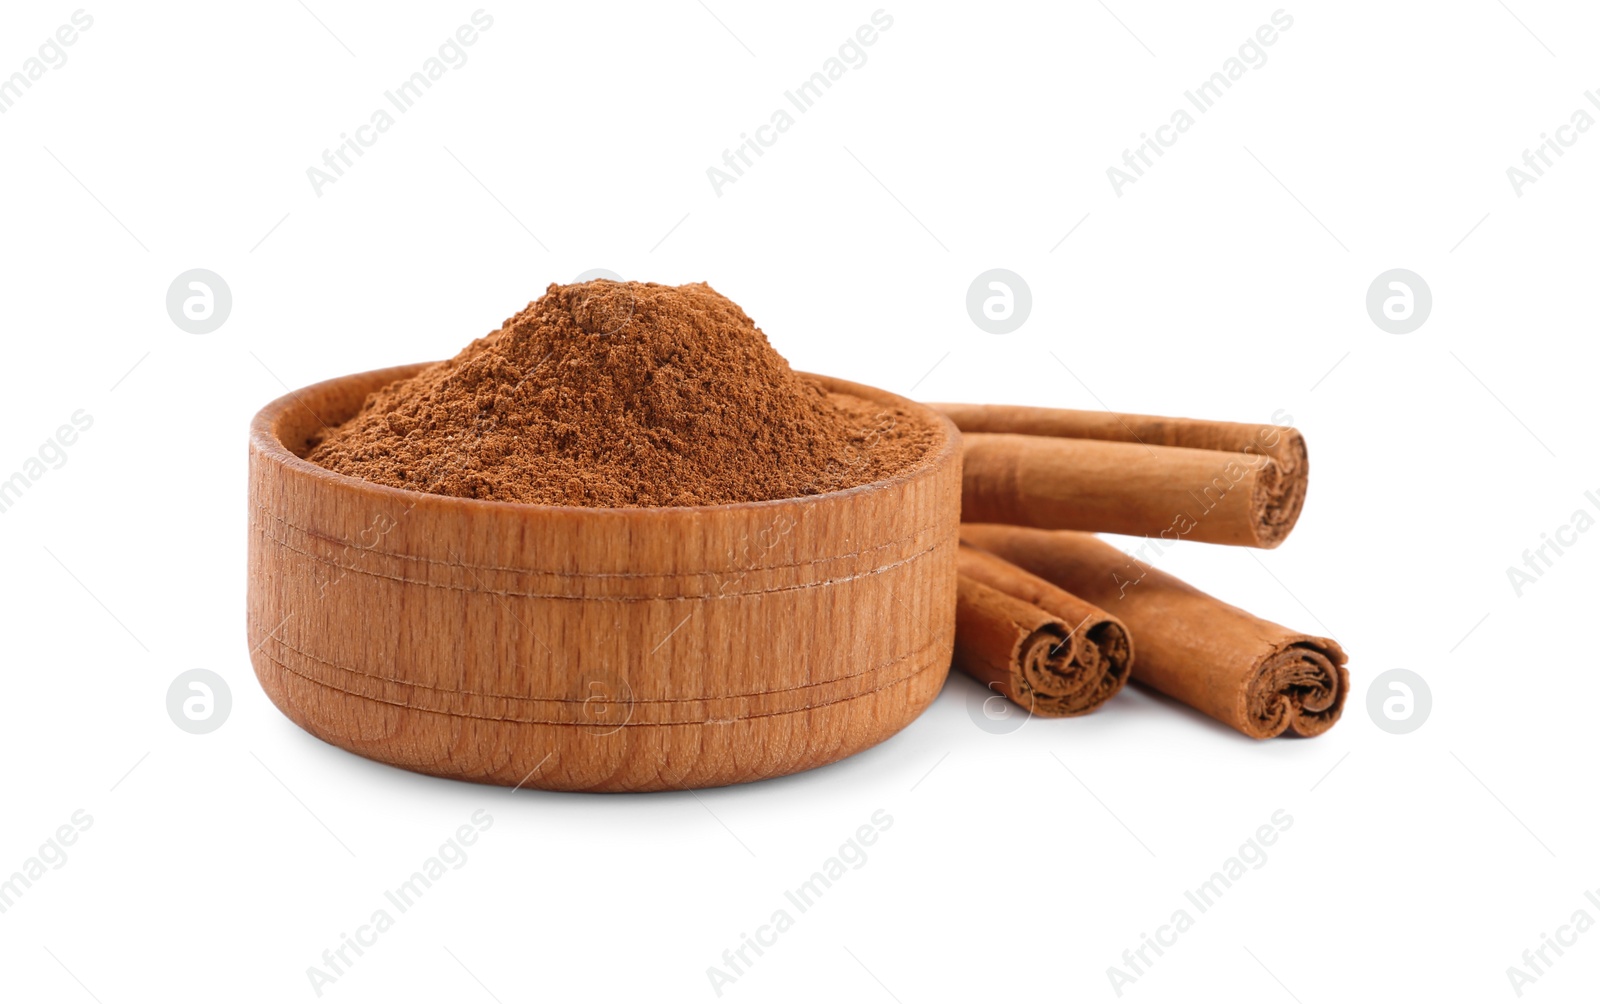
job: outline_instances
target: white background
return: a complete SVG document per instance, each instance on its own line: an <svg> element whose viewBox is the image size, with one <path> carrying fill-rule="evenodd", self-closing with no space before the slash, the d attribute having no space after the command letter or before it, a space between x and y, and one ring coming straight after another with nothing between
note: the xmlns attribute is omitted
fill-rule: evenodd
<svg viewBox="0 0 1600 1004"><path fill-rule="evenodd" d="M493 5L493 28L339 181L316 195L305 172L471 17L474 6L279 0L252 4L106 4L67 54L0 117L1 478L18 469L79 408L95 423L0 521L5 677L0 875L17 868L79 808L94 819L67 854L0 917L0 993L19 1000L316 1000L306 973L478 809L494 819L469 856L323 993L335 1000L717 1000L707 973L880 808L892 828L722 996L748 1000L1116 1000L1107 973L1280 808L1292 828L1122 996L1130 1000L1346 1001L1381 987L1391 999L1516 1000L1506 970L1600 889L1592 710L1600 692L1592 641L1600 533L1587 534L1518 598L1505 573L1600 490L1593 442L1595 130L1518 196L1505 171L1588 101L1598 23L1593 9L1547 1L1289 6L1294 25L1142 179L1117 196L1105 172L1273 15L1270 3L889 6L893 28L737 183L715 194L705 172L872 16L872 3ZM986 733L969 714L977 686L957 675L928 712L896 738L843 763L782 780L692 794L590 796L493 789L414 776L348 755L299 732L258 690L244 633L246 425L253 411L291 387L362 369L449 356L543 291L592 267L669 283L706 279L743 306L793 364L933 400L1003 401L1264 421L1283 408L1310 440L1313 486L1297 533L1278 551L1176 547L1161 566L1267 618L1339 639L1353 656L1345 720L1319 740L1254 742L1134 687L1097 715ZM180 732L164 710L168 683L194 666L218 671L232 687L232 718L209 736ZM208 336L179 331L163 306L172 278L197 266L223 275L235 298L229 321ZM1365 710L1373 676L1399 666L1420 672L1432 687L1433 716L1412 735L1385 734ZM1033 314L1014 335L982 333L963 308L972 277L1002 266L1031 285ZM1374 276L1399 266L1431 285L1433 315L1411 335L1379 331L1363 303ZM75 7L33 2L0 12L0 76L19 70ZM1524 996L1573 1001L1600 981L1600 933L1586 932Z"/></svg>

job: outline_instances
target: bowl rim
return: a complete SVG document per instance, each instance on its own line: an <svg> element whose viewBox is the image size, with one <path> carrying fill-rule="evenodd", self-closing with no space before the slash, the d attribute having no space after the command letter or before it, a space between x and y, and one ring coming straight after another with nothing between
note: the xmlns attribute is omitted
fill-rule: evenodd
<svg viewBox="0 0 1600 1004"><path fill-rule="evenodd" d="M845 393L877 403L893 404L918 414L942 437L921 459L887 478L818 494L766 500L687 506L650 506L596 507L529 503L490 499L477 499L413 490L374 482L323 467L297 455L284 444L273 429L280 416L294 406L316 414L299 399L302 394L332 385L392 374L374 390L415 374L439 361L390 366L328 378L285 393L266 404L253 417L250 424L251 453L269 462L342 487L410 501L413 507L424 504L502 514L580 514L608 518L640 518L646 514L689 515L778 508L844 498L887 490L935 472L953 456L960 457L960 434L952 420L932 407L883 389L835 377L796 370L797 374L819 381L827 391Z"/></svg>

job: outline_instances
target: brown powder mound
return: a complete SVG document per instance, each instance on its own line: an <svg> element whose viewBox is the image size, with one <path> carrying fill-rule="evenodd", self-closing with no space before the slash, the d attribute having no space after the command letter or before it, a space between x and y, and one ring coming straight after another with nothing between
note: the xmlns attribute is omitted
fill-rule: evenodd
<svg viewBox="0 0 1600 1004"><path fill-rule="evenodd" d="M597 280L583 284L550 285L542 298L452 358L374 392L353 419L314 438L308 459L331 470L395 487L452 496L528 503L599 507L721 504L802 496L869 483L902 470L927 454L934 433L922 420L900 409L825 391L816 381L793 372L741 308L703 283L680 286Z"/></svg>

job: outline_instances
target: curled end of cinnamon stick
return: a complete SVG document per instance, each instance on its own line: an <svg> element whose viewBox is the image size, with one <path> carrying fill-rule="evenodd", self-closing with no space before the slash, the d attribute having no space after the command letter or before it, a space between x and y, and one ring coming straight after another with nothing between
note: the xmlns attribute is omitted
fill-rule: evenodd
<svg viewBox="0 0 1600 1004"><path fill-rule="evenodd" d="M1271 456L1263 458L1264 462L1258 470L1252 500L1252 508L1255 514L1256 547L1275 548L1287 538L1297 522L1306 497L1308 478L1308 454L1303 436L1296 429L1284 427L1279 429L1280 437Z"/></svg>
<svg viewBox="0 0 1600 1004"><path fill-rule="evenodd" d="M1328 639L1306 637L1275 647L1259 664L1242 697L1243 705L1238 720L1242 731L1254 738L1273 738L1286 732L1305 737L1316 736L1330 729L1341 716L1349 685L1345 653L1336 643Z"/></svg>
<svg viewBox="0 0 1600 1004"><path fill-rule="evenodd" d="M1060 630L1036 632L1037 642L1031 637L1020 654L1021 688L1030 697L1034 713L1055 717L1083 715L1098 708L1120 691L1127 681L1131 666L1132 646L1125 628L1116 620L1106 620L1082 624L1063 636Z"/></svg>
<svg viewBox="0 0 1600 1004"><path fill-rule="evenodd" d="M1133 646L1122 622L1101 612L1073 624L1025 598L1001 590L967 575L958 576L956 667L984 683L990 684L1017 704L1042 717L1065 717L1085 714L1101 706L1126 684L1132 666Z"/></svg>

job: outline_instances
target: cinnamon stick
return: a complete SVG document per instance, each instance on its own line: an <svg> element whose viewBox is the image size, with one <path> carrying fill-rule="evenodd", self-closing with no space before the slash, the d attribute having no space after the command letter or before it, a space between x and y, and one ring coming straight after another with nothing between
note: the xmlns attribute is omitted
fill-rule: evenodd
<svg viewBox="0 0 1600 1004"><path fill-rule="evenodd" d="M965 443L963 518L974 521L1164 537L1270 548L1280 544L1294 527L1304 503L1309 465L1304 438L1291 427L1016 406L936 404L963 432Z"/></svg>
<svg viewBox="0 0 1600 1004"><path fill-rule="evenodd" d="M1081 410L990 404L931 404L933 408L947 414L962 432L1012 433L1147 444L1243 453L1265 453L1291 475L1305 469L1307 454L1303 438L1294 427Z"/></svg>
<svg viewBox="0 0 1600 1004"><path fill-rule="evenodd" d="M1050 717L1076 716L1096 710L1125 685L1133 659L1133 648L1125 626L1103 610L994 555L963 545L958 550L958 588L955 666L1038 715Z"/></svg>
<svg viewBox="0 0 1600 1004"><path fill-rule="evenodd" d="M1110 612L1125 624L1140 649L1132 678L1205 713L1253 738L1268 738L1288 732L1310 737L1326 731L1339 719L1349 686L1345 651L1332 639L1302 634L1257 617L1210 596L1172 576L1136 561L1116 548L1088 534L993 525L962 525L962 541L997 555Z"/></svg>

